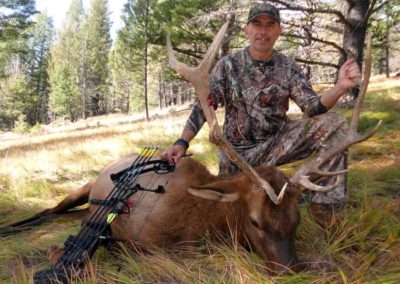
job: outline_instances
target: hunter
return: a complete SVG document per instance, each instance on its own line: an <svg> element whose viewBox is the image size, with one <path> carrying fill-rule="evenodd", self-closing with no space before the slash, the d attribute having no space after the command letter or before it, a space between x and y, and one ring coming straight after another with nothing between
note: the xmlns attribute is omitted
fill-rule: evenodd
<svg viewBox="0 0 400 284"><path fill-rule="evenodd" d="M362 77L360 70L354 59L347 60L340 68L336 84L318 97L302 71L292 58L274 50L275 43L282 33L280 13L277 8L265 2L255 4L250 8L246 25L243 30L249 43L247 47L222 58L217 63L210 76L210 93L209 102L214 108L225 107L225 116L223 128L223 134L236 150L251 166L266 165L278 166L305 158L317 151L323 152L342 139L347 131L348 126L345 118L329 111L337 102L341 96L356 85L353 79ZM339 213L346 199L346 174L341 174L339 186L329 192L309 192L308 197L310 202L309 211L320 226L327 228L340 222ZM190 142L206 122L200 103L196 101L180 138L160 155L171 164L176 164L185 155ZM347 155L345 151L327 164L323 170L340 171L347 168ZM219 164L219 175L232 175L239 169L221 152ZM307 117L300 120L290 120L287 115L289 99L293 100ZM337 176L323 178L318 183L322 186L336 183Z"/></svg>

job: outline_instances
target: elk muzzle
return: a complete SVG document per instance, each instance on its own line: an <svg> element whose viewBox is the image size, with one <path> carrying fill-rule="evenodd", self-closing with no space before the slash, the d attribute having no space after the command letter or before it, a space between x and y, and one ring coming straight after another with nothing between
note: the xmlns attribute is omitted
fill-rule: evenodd
<svg viewBox="0 0 400 284"><path fill-rule="evenodd" d="M286 273L296 271L299 266L299 261L296 253L294 237L291 236L283 238L278 239L268 238L268 244L267 249L269 256L267 263L267 265L271 270L272 273Z"/></svg>

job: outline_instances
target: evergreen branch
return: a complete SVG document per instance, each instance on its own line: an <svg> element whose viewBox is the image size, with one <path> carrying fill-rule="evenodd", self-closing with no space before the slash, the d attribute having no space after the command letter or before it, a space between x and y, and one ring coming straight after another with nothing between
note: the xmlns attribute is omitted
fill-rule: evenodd
<svg viewBox="0 0 400 284"><path fill-rule="evenodd" d="M394 0L387 0L385 1L384 1L379 5L377 7L373 8L372 4L371 7L372 7L371 11L372 10L371 14L372 14L380 10L386 5L390 3L390 2Z"/></svg>
<svg viewBox="0 0 400 284"><path fill-rule="evenodd" d="M202 59L204 54L199 55L199 54L194 52L190 49L183 49L175 47L174 46L173 50L178 52L179 53L193 57L200 60Z"/></svg>
<svg viewBox="0 0 400 284"><path fill-rule="evenodd" d="M326 40L321 39L310 35L306 37L304 36L293 34L285 33L284 36L292 38L302 39L309 40L313 40L313 41L325 44L329 46L331 46L338 50L343 56L346 56L346 53L344 49L340 46L334 42Z"/></svg>
<svg viewBox="0 0 400 284"><path fill-rule="evenodd" d="M271 2L277 3L283 5L285 8L285 10L300 11L311 13L332 14L338 17L339 21L344 24L348 26L351 26L344 15L339 11L334 9L316 8L310 8L298 5L291 3L287 3L286 1L276 0L271 0Z"/></svg>
<svg viewBox="0 0 400 284"><path fill-rule="evenodd" d="M307 60L303 58L295 57L296 62L299 62L310 65L318 65L328 67L332 67L338 69L341 67L337 64L330 63L326 62L316 61L311 60Z"/></svg>
<svg viewBox="0 0 400 284"><path fill-rule="evenodd" d="M365 16L365 18L369 19L369 18L374 12L374 7L377 1L378 0L372 0L372 2L369 7Z"/></svg>

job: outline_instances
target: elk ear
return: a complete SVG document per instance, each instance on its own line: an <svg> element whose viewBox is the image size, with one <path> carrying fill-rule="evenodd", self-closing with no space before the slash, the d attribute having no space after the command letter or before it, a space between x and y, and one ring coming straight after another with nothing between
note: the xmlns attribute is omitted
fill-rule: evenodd
<svg viewBox="0 0 400 284"><path fill-rule="evenodd" d="M186 190L193 195L205 199L217 201L222 202L229 202L237 200L239 197L239 190L240 186L238 180L236 179L234 180L226 180L218 181L205 185L198 187L190 187Z"/></svg>

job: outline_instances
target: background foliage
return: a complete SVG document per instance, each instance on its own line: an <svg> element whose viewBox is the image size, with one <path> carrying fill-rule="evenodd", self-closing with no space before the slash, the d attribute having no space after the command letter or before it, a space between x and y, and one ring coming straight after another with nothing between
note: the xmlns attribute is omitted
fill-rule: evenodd
<svg viewBox="0 0 400 284"><path fill-rule="evenodd" d="M112 44L110 33L110 23L107 0L93 0L89 9L85 12L81 0L73 0L65 16L65 21L60 30L54 31L51 18L35 12L35 0L0 0L0 129L9 130L24 122L29 128L37 124L46 124L56 120L65 119L73 121L98 115L118 112L133 113L143 112L147 120L153 112L168 106L181 104L193 98L193 90L169 68L166 57L165 44L166 33L171 33L174 48L180 60L193 64L200 60L222 22L229 21L230 25L219 56L232 52L246 44L241 30L246 21L248 7L254 1L222 0L127 0L122 11L123 25ZM381 0L299 1L271 0L281 10L284 33L276 48L295 57L307 73L313 83L335 82L337 69L346 58L355 57L361 65L364 42L366 32L374 33L375 73L384 74L388 77L400 69L400 54L398 49L400 6L400 0ZM357 93L355 89L347 99L351 101Z"/></svg>

